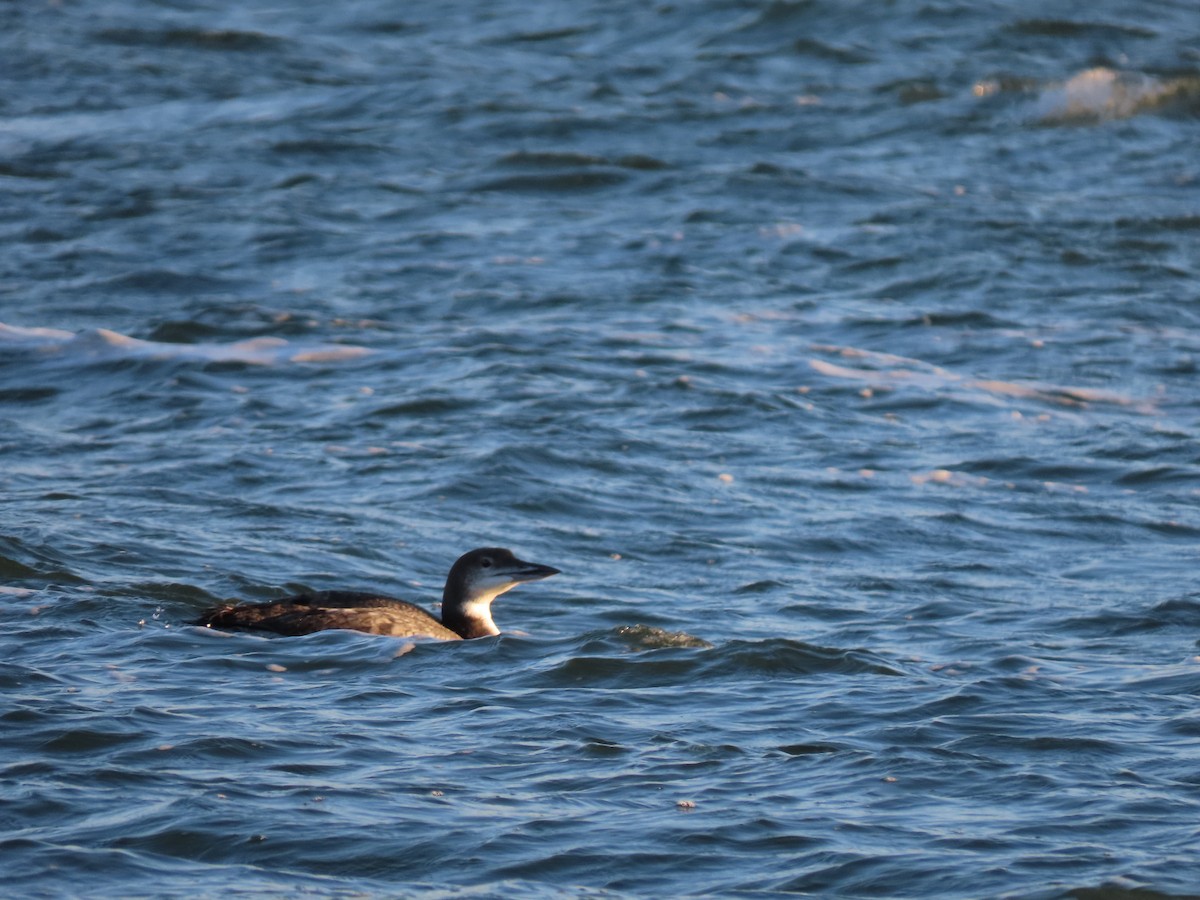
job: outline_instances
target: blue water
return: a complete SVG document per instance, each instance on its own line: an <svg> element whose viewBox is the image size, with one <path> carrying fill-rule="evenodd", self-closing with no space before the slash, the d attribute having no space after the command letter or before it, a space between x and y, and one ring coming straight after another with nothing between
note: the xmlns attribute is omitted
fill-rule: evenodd
<svg viewBox="0 0 1200 900"><path fill-rule="evenodd" d="M1200 391L1200 17L1193 3L756 2L521 4L272 3L104 1L0 6L0 893L16 897L320 896L725 896L1141 898L1200 895ZM448 645L333 631L300 638L214 633L187 624L212 603L334 587L383 591L433 607L451 561L475 545L502 545L564 573L496 600L500 637Z"/></svg>

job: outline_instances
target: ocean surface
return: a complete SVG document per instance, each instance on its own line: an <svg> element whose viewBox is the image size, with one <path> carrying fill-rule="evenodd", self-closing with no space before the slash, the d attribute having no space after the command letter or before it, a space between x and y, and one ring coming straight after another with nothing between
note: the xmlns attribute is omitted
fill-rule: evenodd
<svg viewBox="0 0 1200 900"><path fill-rule="evenodd" d="M25 0L0 6L0 895L8 897L867 897L1139 900L1200 895L1200 9L1195 2L741 1L572 3ZM291 639L189 625L210 604L328 588L379 590L435 608L449 564L470 547L493 545L563 571L495 601L502 636L452 644L333 631Z"/></svg>

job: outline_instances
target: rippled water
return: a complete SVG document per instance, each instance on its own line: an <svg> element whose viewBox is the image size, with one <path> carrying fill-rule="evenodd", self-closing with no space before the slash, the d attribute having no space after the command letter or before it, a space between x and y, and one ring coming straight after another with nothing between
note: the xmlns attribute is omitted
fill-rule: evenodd
<svg viewBox="0 0 1200 900"><path fill-rule="evenodd" d="M1193 4L698 2L683 5L112 2L9 4L0 9L0 611L0 858L13 896L730 895L1143 898L1200 892L1198 320L1200 21ZM564 574L497 600L502 637L450 645L333 632L288 639L205 631L186 624L212 602L314 588L372 588L433 605L451 560L479 544L503 544Z"/></svg>

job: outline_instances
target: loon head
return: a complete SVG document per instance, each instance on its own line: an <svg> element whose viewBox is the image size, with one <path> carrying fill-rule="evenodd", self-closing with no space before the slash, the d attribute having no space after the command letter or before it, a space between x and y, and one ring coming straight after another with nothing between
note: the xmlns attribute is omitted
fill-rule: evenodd
<svg viewBox="0 0 1200 900"><path fill-rule="evenodd" d="M523 582L539 580L560 573L557 568L519 560L510 550L501 548L479 548L464 554L451 567L444 589L441 615L443 624L466 638L500 634L490 614L490 604L494 598Z"/></svg>

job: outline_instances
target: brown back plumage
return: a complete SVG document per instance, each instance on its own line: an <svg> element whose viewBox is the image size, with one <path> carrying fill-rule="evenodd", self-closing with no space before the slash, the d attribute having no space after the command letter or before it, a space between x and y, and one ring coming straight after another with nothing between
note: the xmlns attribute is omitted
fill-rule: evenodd
<svg viewBox="0 0 1200 900"><path fill-rule="evenodd" d="M369 633L396 636L428 636L450 640L460 640L460 635L446 627L432 615L419 607L406 601L370 593L341 591L323 591L302 594L264 603L229 605L214 608L205 612L194 624L213 627L260 629L286 635L301 635L329 629L347 629Z"/></svg>

